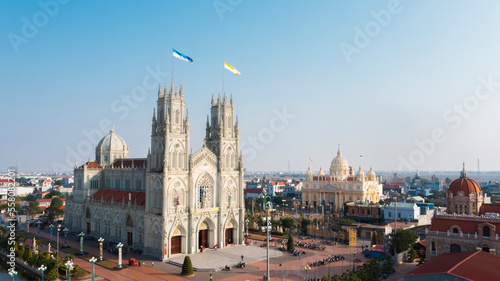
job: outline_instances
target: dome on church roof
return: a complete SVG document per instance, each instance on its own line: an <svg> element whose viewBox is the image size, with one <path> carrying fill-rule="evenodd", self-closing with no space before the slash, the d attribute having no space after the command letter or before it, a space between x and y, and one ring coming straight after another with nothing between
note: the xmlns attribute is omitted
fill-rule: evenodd
<svg viewBox="0 0 500 281"><path fill-rule="evenodd" d="M320 168L320 172L319 170L318 176L324 176L325 174L321 166Z"/></svg>
<svg viewBox="0 0 500 281"><path fill-rule="evenodd" d="M336 172L340 172L349 171L349 166L347 160L343 157L341 152L340 147L338 149L337 156L332 160L330 170Z"/></svg>
<svg viewBox="0 0 500 281"><path fill-rule="evenodd" d="M114 128L110 129L110 133L101 139L96 148L97 151L128 151L128 147L126 143L123 139L123 138L116 134L114 130Z"/></svg>
<svg viewBox="0 0 500 281"><path fill-rule="evenodd" d="M376 179L376 175L375 172L374 172L372 167L370 165L370 170L368 174L368 179L372 181L374 181Z"/></svg>
<svg viewBox="0 0 500 281"><path fill-rule="evenodd" d="M452 192L454 196L459 195L457 194L461 191L463 192L465 196L467 196L471 193L475 193L476 195L480 195L481 193L481 189L478 183L475 181L467 177L467 172L464 167L462 171L461 172L460 178L455 180L451 183L449 187L448 192Z"/></svg>

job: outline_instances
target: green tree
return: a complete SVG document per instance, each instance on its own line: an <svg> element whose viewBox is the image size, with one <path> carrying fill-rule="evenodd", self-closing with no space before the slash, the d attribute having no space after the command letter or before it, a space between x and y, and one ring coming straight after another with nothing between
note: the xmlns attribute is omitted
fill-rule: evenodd
<svg viewBox="0 0 500 281"><path fill-rule="evenodd" d="M255 200L256 204L257 204L262 207L262 205L264 202L265 198L263 197L259 197Z"/></svg>
<svg viewBox="0 0 500 281"><path fill-rule="evenodd" d="M307 233L307 226L312 224L312 221L310 219L302 218L300 223L301 227L300 229L302 231L300 232Z"/></svg>
<svg viewBox="0 0 500 281"><path fill-rule="evenodd" d="M350 219L339 219L338 224L342 226L345 225L351 225L355 223L355 221Z"/></svg>
<svg viewBox="0 0 500 281"><path fill-rule="evenodd" d="M40 212L41 210L39 206L39 202L35 201L31 201L28 205L28 209L30 214L36 214Z"/></svg>
<svg viewBox="0 0 500 281"><path fill-rule="evenodd" d="M419 238L417 234L414 232L410 230L397 230L396 235L394 235L394 230L389 236L389 241L392 248L396 247L397 253L400 253L407 250L414 245L418 238Z"/></svg>
<svg viewBox="0 0 500 281"><path fill-rule="evenodd" d="M20 186L26 186L28 184L28 180L24 177L19 177L21 178L16 178L16 182L19 183Z"/></svg>
<svg viewBox="0 0 500 281"><path fill-rule="evenodd" d="M290 233L289 232L287 246L287 250L293 250L295 249L295 245L293 235Z"/></svg>
<svg viewBox="0 0 500 281"><path fill-rule="evenodd" d="M25 247L25 249L23 257L24 260L27 261L32 257L32 253L31 248L27 247Z"/></svg>
<svg viewBox="0 0 500 281"><path fill-rule="evenodd" d="M63 202L60 198L52 198L52 201L50 207L47 208L45 212L46 212L47 217L50 221L54 221L58 216L60 216L64 214L64 210L62 209L63 203Z"/></svg>
<svg viewBox="0 0 500 281"><path fill-rule="evenodd" d="M182 266L182 270L181 274L184 275L192 275L193 273L193 268L190 257L186 255Z"/></svg>
<svg viewBox="0 0 500 281"><path fill-rule="evenodd" d="M294 218L290 217L285 217L284 219L283 217L281 222L283 227L288 228L290 233L291 232L296 228L296 222Z"/></svg>
<svg viewBox="0 0 500 281"><path fill-rule="evenodd" d="M272 198L272 201L274 205L273 207L279 206L283 206L283 201L281 197L276 196Z"/></svg>
<svg viewBox="0 0 500 281"><path fill-rule="evenodd" d="M446 185L447 184L450 184L452 181L448 176L445 180Z"/></svg>
<svg viewBox="0 0 500 281"><path fill-rule="evenodd" d="M59 197L60 198L65 196L60 192L56 190L52 190L44 196L44 199L50 199L55 197Z"/></svg>
<svg viewBox="0 0 500 281"><path fill-rule="evenodd" d="M56 280L60 277L58 272L56 268L53 268L47 271L46 280Z"/></svg>
<svg viewBox="0 0 500 281"><path fill-rule="evenodd" d="M55 180L54 183L55 186L59 186L63 185L63 181L61 180Z"/></svg>

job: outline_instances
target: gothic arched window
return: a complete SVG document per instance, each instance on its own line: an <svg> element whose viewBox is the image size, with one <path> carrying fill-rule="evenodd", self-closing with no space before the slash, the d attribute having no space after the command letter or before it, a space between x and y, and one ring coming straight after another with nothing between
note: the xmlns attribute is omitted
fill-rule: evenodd
<svg viewBox="0 0 500 281"><path fill-rule="evenodd" d="M179 124L180 123L179 118L180 120L180 114L178 110L176 110L175 113L175 124Z"/></svg>

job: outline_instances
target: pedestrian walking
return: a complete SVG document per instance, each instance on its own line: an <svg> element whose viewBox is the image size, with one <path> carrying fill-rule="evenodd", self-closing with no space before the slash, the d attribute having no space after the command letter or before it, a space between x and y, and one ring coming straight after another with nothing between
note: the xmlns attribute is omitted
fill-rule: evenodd
<svg viewBox="0 0 500 281"><path fill-rule="evenodd" d="M152 261L152 267L154 267L154 261Z"/></svg>
<svg viewBox="0 0 500 281"><path fill-rule="evenodd" d="M212 274L210 274L210 281L214 280L213 279Z"/></svg>

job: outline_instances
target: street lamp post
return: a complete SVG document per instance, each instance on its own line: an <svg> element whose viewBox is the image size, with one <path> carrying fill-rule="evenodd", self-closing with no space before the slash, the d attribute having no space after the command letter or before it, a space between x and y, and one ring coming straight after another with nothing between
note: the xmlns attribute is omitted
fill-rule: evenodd
<svg viewBox="0 0 500 281"><path fill-rule="evenodd" d="M63 231L65 239L64 249L65 248L67 248L67 235L69 231L69 230L68 228L64 228Z"/></svg>
<svg viewBox="0 0 500 281"><path fill-rule="evenodd" d="M100 237L98 240L100 248L100 256L99 258L101 262L103 259L103 244L104 238Z"/></svg>
<svg viewBox="0 0 500 281"><path fill-rule="evenodd" d="M9 275L13 278L14 281L16 275L18 274L16 271L12 270L13 271L9 271Z"/></svg>
<svg viewBox="0 0 500 281"><path fill-rule="evenodd" d="M50 227L50 243L52 243L53 229L54 225L52 224L48 227Z"/></svg>
<svg viewBox="0 0 500 281"><path fill-rule="evenodd" d="M270 210L272 207L272 201L270 196L266 196L263 208L265 210L267 210L266 217L266 232L267 250L266 248L267 254L267 274L266 276L269 281L270 276L269 273L269 241L270 243L269 234L270 234L269 227L270 221L269 223ZM268 200L269 198L269 202Z"/></svg>
<svg viewBox="0 0 500 281"><path fill-rule="evenodd" d="M61 225L60 223L57 227L57 249L56 254L57 268L59 264L59 254L58 256L59 250L59 233L61 229Z"/></svg>
<svg viewBox="0 0 500 281"><path fill-rule="evenodd" d="M309 265L306 265L304 268L304 269L306 273L306 281L308 281L308 273L311 269Z"/></svg>
<svg viewBox="0 0 500 281"><path fill-rule="evenodd" d="M80 254L84 254L83 249L83 239L85 235L82 231L78 236L80 237Z"/></svg>
<svg viewBox="0 0 500 281"><path fill-rule="evenodd" d="M70 260L69 259L65 265L67 273L68 281L70 281L71 280L70 271L71 270L73 266L73 262Z"/></svg>
<svg viewBox="0 0 500 281"><path fill-rule="evenodd" d="M89 261L92 265L92 281L94 281L95 273L95 262L98 260L94 257L92 257Z"/></svg>
<svg viewBox="0 0 500 281"><path fill-rule="evenodd" d="M41 273L41 280L43 281L44 279L44 274L43 276L44 271L48 268L44 265L41 265L38 269Z"/></svg>
<svg viewBox="0 0 500 281"><path fill-rule="evenodd" d="M27 232L29 235L30 227L30 223L29 214L26 220L27 226Z"/></svg>
<svg viewBox="0 0 500 281"><path fill-rule="evenodd" d="M354 252L353 255L354 253L353 266L353 272L355 268L356 259L356 255L357 253L355 250Z"/></svg>
<svg viewBox="0 0 500 281"><path fill-rule="evenodd" d="M122 249L123 245L121 242L115 247L118 247L118 268L122 268Z"/></svg>

